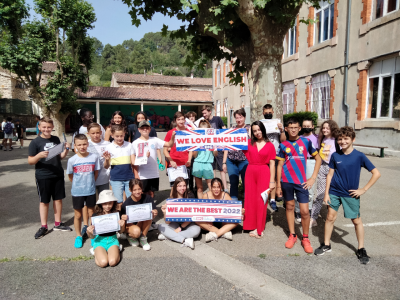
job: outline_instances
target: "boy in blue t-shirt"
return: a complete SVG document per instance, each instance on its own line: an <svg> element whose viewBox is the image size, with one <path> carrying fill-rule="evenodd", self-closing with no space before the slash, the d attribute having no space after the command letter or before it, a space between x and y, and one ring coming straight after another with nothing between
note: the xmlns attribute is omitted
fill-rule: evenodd
<svg viewBox="0 0 400 300"><path fill-rule="evenodd" d="M379 172L364 154L354 149L353 145L355 138L355 133L352 127L346 126L340 129L338 136L338 144L343 149L341 153L337 152L332 155L329 165L330 170L327 177L324 201L328 206L328 213L325 225L325 233L324 242L319 248L314 251L315 255L322 255L326 252L331 252L330 240L339 207L343 205L344 214L345 218L350 218L354 224L358 243L357 257L361 263L365 264L369 263L369 258L364 247L364 230L360 215L360 196L364 194L381 176ZM364 188L359 189L359 180L362 167L372 173L372 177Z"/></svg>
<svg viewBox="0 0 400 300"><path fill-rule="evenodd" d="M96 182L100 168L100 160L98 155L88 152L87 149L89 145L86 135L82 134L78 134L74 138L75 149L77 150L77 154L70 158L67 165L67 172L69 179L72 183L71 193L73 202L74 214L74 225L77 236L74 243L75 248L81 248L83 245L83 239L81 233L82 211L83 207L87 206L89 218L92 216L96 202Z"/></svg>

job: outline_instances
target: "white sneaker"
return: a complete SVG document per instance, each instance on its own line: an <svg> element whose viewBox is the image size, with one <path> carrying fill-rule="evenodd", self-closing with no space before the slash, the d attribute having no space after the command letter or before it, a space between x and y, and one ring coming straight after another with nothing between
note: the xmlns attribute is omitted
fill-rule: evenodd
<svg viewBox="0 0 400 300"><path fill-rule="evenodd" d="M183 245L188 247L194 250L195 247L193 238L188 238L184 241Z"/></svg>
<svg viewBox="0 0 400 300"><path fill-rule="evenodd" d="M120 243L119 248L120 252L124 251L123 250L123 245L121 244Z"/></svg>
<svg viewBox="0 0 400 300"><path fill-rule="evenodd" d="M143 249L143 250L148 251L152 248L151 247L148 243L147 241L147 237L143 236L140 239L140 243Z"/></svg>
<svg viewBox="0 0 400 300"><path fill-rule="evenodd" d="M137 239L129 237L127 237L127 239L130 245L134 247L138 247L139 245L139 241Z"/></svg>
<svg viewBox="0 0 400 300"><path fill-rule="evenodd" d="M216 233L214 232L210 232L206 234L205 238L206 242L210 242L215 240L216 242L218 239L218 237Z"/></svg>
<svg viewBox="0 0 400 300"><path fill-rule="evenodd" d="M233 240L232 232L230 231L228 232L227 232L221 236L224 238L231 241Z"/></svg>
<svg viewBox="0 0 400 300"><path fill-rule="evenodd" d="M117 233L117 238L120 239L127 239L127 235L124 233Z"/></svg>
<svg viewBox="0 0 400 300"><path fill-rule="evenodd" d="M160 241L164 240L168 240L167 239L163 234L159 234L158 236L158 240L162 240Z"/></svg>
<svg viewBox="0 0 400 300"><path fill-rule="evenodd" d="M91 255L95 256L93 255L95 255L94 249L92 246L89 251Z"/></svg>
<svg viewBox="0 0 400 300"><path fill-rule="evenodd" d="M310 224L309 228L316 227L318 225L316 220L315 220L311 218L310 220Z"/></svg>

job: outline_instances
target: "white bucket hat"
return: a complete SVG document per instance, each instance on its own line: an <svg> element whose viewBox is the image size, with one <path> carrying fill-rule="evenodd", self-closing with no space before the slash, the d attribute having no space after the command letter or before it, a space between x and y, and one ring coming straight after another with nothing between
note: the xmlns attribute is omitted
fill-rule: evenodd
<svg viewBox="0 0 400 300"><path fill-rule="evenodd" d="M113 190L104 190L99 194L99 198L96 204L101 204L113 201L118 201L118 200L114 195L112 191Z"/></svg>

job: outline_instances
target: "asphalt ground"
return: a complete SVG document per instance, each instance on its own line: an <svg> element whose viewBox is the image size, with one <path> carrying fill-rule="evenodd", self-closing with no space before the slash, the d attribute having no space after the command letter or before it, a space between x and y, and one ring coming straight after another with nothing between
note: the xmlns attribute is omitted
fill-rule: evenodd
<svg viewBox="0 0 400 300"><path fill-rule="evenodd" d="M34 177L34 167L27 164L28 140L25 148L7 152L0 152L0 258L0 299L72 299L79 298L88 299L125 298L136 296L142 299L220 299L283 298L294 290L298 291L297 299L306 296L318 299L400 299L400 238L398 234L400 227L400 218L398 213L400 160L395 158L368 157L383 175L378 181L361 199L361 214L365 227L365 247L371 259L370 265L361 265L355 255L357 240L350 220L344 218L340 208L332 239L332 252L320 257L305 254L299 242L290 250L284 248L288 233L285 211L281 206L277 212L268 211L266 228L263 239L258 240L249 237L238 225L232 242L223 239L205 245L204 234L195 242L198 249L190 250L170 241L163 242L157 241L157 231L149 232L149 242L152 247L151 251L130 247L125 240L121 242L125 246L120 264L113 268L99 269L89 253L90 243L86 242L81 250L73 248L75 232L51 232L38 241L33 238L40 225L39 204ZM315 249L323 240L324 221L327 209L323 207L318 223L310 232L310 240ZM63 202L63 221L73 228L73 212L70 192L71 184L66 180L67 197ZM169 185L165 174L160 174L160 192L156 194L156 202L161 216L160 207L169 194ZM361 186L369 180L370 174L364 170L361 174ZM50 207L48 224L50 230L54 221L53 212ZM234 279L231 269L226 269L227 264L238 271ZM261 277L269 284L255 285ZM207 255L216 256L219 260L207 260ZM298 223L295 230L301 235L301 227ZM63 165L66 170L67 159L63 159ZM201 253L203 257L195 258L196 253ZM245 275L254 272L254 276ZM157 223L164 222L158 218ZM161 138L166 134L159 134Z"/></svg>

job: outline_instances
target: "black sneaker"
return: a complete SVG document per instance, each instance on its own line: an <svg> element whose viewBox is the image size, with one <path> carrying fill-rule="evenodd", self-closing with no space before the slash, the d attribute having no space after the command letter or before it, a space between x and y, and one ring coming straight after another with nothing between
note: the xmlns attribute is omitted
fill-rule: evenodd
<svg viewBox="0 0 400 300"><path fill-rule="evenodd" d="M81 235L83 239L84 239L88 238L87 231L88 225L84 225L81 231Z"/></svg>
<svg viewBox="0 0 400 300"><path fill-rule="evenodd" d="M57 226L55 226L54 225L53 230L58 231L72 231L72 229L64 224L65 223L61 223Z"/></svg>
<svg viewBox="0 0 400 300"><path fill-rule="evenodd" d="M320 256L325 254L325 252L329 252L333 251L331 249L331 245L326 246L323 242L320 247L315 250L314 253L315 255Z"/></svg>
<svg viewBox="0 0 400 300"><path fill-rule="evenodd" d="M35 237L35 239L39 239L43 237L48 233L48 229L44 227L42 227L36 232Z"/></svg>
<svg viewBox="0 0 400 300"><path fill-rule="evenodd" d="M283 197L276 197L276 202L281 202L285 199Z"/></svg>
<svg viewBox="0 0 400 300"><path fill-rule="evenodd" d="M369 263L369 259L370 257L368 256L366 251L365 248L360 248L362 249L358 249L358 251L356 253L357 256L360 262L360 263L364 264L368 264Z"/></svg>

